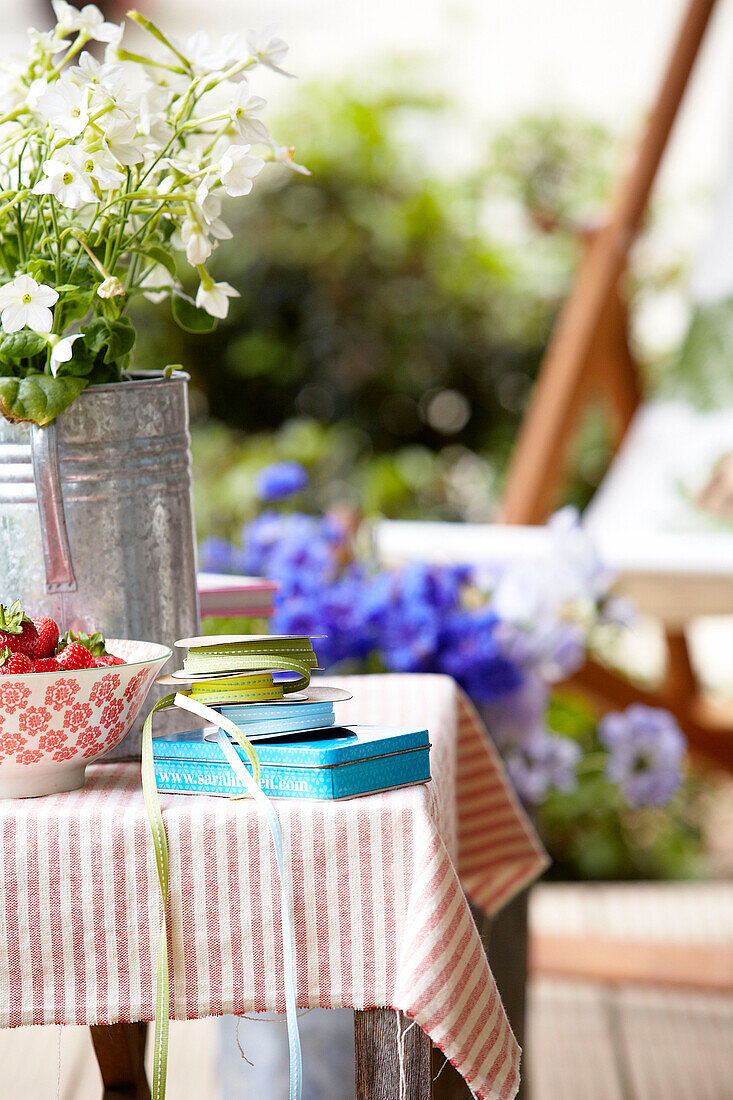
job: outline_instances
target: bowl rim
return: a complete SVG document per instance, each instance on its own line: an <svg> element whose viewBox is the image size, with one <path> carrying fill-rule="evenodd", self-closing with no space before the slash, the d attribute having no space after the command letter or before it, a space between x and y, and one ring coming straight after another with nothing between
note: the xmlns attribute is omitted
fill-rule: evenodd
<svg viewBox="0 0 733 1100"><path fill-rule="evenodd" d="M34 677L34 681L42 676L51 676L58 677L63 675L104 674L106 669L97 667L74 670L69 669L51 670L46 672L36 673L29 672L6 675L0 679L0 685L18 680L25 680L30 676ZM158 646L164 652L158 656L132 661L125 661L123 667L133 667L170 659L173 655L172 649L164 644L132 639L109 638L104 640L111 645L120 641L131 641L137 644ZM117 667L123 666L107 666L107 671Z"/></svg>

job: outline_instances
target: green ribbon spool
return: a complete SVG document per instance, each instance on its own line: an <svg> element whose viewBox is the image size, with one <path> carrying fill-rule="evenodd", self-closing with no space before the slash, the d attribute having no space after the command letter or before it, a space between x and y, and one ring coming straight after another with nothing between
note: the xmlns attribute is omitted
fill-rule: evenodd
<svg viewBox="0 0 733 1100"><path fill-rule="evenodd" d="M259 638L251 642L242 641L191 647L184 661L184 670L192 674L238 671L259 671L273 670L299 673L299 679L281 683L285 692L300 691L308 686L312 669L316 668L318 663L310 638L296 637L269 641Z"/></svg>

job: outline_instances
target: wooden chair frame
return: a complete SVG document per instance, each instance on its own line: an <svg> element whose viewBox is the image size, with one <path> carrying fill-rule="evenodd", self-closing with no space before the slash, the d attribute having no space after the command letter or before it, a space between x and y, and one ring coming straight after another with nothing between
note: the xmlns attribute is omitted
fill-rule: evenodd
<svg viewBox="0 0 733 1100"><path fill-rule="evenodd" d="M566 469L569 447L583 407L600 391L612 411L616 449L621 443L641 400L639 372L628 343L628 318L623 288L630 249L640 229L656 175L716 0L690 0L632 169L621 186L608 222L589 237L578 275L554 329L513 454L500 518L505 523L534 524L543 522L551 510ZM581 689L602 703L618 706L637 700L671 709L686 732L692 751L728 768L733 768L733 726L729 715L702 703L684 632L667 632L668 656L666 680L659 691L643 691L591 660L573 680Z"/></svg>

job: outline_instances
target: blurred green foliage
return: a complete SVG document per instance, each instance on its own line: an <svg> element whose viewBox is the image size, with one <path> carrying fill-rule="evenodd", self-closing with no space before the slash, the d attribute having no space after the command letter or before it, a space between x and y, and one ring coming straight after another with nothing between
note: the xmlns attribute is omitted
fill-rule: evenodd
<svg viewBox="0 0 733 1100"><path fill-rule="evenodd" d="M400 518L488 519L494 494L495 477L491 463L465 448L453 444L436 452L419 445L405 446L392 453L376 453L366 432L348 423L325 425L311 418L295 418L284 423L279 431L244 435L217 423L194 429L192 435L197 524L201 538L213 534L239 541L240 526L261 511L254 486L257 471L273 462L291 459L301 462L309 472L309 488L292 499L292 506L315 514L346 506L369 516Z"/></svg>
<svg viewBox="0 0 733 1100"><path fill-rule="evenodd" d="M224 211L235 235L212 257L212 271L241 290L226 319L211 336L184 336L156 309L143 309L136 365L147 368L178 360L191 372L199 396L193 410L244 433L277 432L286 421L340 427L322 434L319 447L336 449L331 466L345 471L349 499L357 495L367 511L459 517L467 514L465 502L445 485L445 470L466 469L465 455L478 455L483 468L474 485L470 518L487 518L495 504L505 464L558 308L567 291L579 250L573 223L587 218L605 193L613 144L600 126L560 115L524 119L492 140L478 168L467 171L429 163L430 149L449 148L455 119L448 104L396 87L363 93L347 82L300 88L280 129L303 137L296 156L312 170L309 179L274 167L235 217ZM573 496L586 500L598 472L582 463ZM257 436L263 451L289 452L292 429L287 427L282 444ZM222 437L217 428L200 450L221 448ZM248 475L229 471L227 482L236 487Z"/></svg>

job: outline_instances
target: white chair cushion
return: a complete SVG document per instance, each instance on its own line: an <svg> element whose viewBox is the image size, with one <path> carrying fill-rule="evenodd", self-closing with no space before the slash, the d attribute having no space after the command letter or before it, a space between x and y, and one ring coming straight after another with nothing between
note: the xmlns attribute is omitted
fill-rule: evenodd
<svg viewBox="0 0 733 1100"><path fill-rule="evenodd" d="M616 458L583 518L606 562L619 573L619 589L630 596L640 609L664 620L667 625L678 628L695 616L733 613L733 489L727 503L732 518L717 511L724 493L710 486L717 464L733 451L733 409L702 412L680 402L656 401L641 407ZM715 498L712 509L701 505L701 497Z"/></svg>

